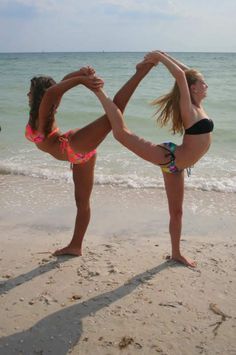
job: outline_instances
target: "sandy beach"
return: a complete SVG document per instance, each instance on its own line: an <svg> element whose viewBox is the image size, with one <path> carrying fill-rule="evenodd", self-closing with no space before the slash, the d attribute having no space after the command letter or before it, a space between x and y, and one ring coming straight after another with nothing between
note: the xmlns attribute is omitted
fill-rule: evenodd
<svg viewBox="0 0 236 355"><path fill-rule="evenodd" d="M224 193L187 190L185 194L183 235L182 244L184 253L197 260L198 264L196 269L187 268L168 260L170 249L167 204L164 191L160 189L131 189L107 186L95 186L92 197L92 219L84 241L83 256L78 258L68 257L52 257L51 252L69 242L72 234L75 215L75 208L72 185L20 176L2 175L0 179L0 194L1 198L0 221L1 244L0 249L0 320L0 354L5 355L53 354L58 355L72 354L77 355L149 354L182 355L207 354L211 355L236 354L235 263L236 196L232 193Z"/></svg>

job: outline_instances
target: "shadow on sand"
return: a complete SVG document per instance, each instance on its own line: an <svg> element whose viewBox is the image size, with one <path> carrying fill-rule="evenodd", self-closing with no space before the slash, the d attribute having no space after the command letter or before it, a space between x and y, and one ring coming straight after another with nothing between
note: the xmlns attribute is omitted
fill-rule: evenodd
<svg viewBox="0 0 236 355"><path fill-rule="evenodd" d="M72 258L70 256L66 256L64 257L56 258L58 259L45 264L42 264L36 268L27 273L22 274L14 278L12 278L6 281L0 282L0 295L7 293L7 292L16 287L37 277L45 273L57 268L64 262Z"/></svg>
<svg viewBox="0 0 236 355"><path fill-rule="evenodd" d="M168 267L177 265L169 262L165 262L157 266L135 276L126 283L117 288L99 295L88 300L60 310L44 318L28 329L0 339L0 354L9 355L22 354L26 355L37 354L49 354L66 355L70 349L78 343L83 332L83 325L82 320L86 317L119 300L131 293L140 285L146 282ZM38 276L43 273L55 268L59 261L56 261L40 267L27 274L21 275L13 280L9 281L9 285L4 287L5 291L11 289L19 284Z"/></svg>

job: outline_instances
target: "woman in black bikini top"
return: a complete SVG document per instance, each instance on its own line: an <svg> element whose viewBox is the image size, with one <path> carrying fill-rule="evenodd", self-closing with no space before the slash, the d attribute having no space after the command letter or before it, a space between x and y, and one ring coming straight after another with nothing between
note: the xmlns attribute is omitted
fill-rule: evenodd
<svg viewBox="0 0 236 355"><path fill-rule="evenodd" d="M188 266L195 267L196 262L182 255L180 251L180 244L182 224L182 217L184 190L184 169L190 167L198 161L208 150L211 142L211 137L210 133L213 129L213 124L212 120L208 119L201 103L206 96L208 86L204 80L203 76L197 71L189 68L167 54L159 51L155 51L146 55L142 65L150 63L157 65L159 61L168 69L176 81L174 86L171 92L154 101L154 104L158 105L158 121L162 127L171 122L171 132L183 134L183 142L179 146L172 142L166 142L159 145L146 141L129 130L120 111L108 97L101 88L96 94L102 104L106 112L111 124L114 136L120 143L143 159L160 166L163 174L169 208L170 217L169 230L171 238L172 252L172 259L182 263Z"/></svg>

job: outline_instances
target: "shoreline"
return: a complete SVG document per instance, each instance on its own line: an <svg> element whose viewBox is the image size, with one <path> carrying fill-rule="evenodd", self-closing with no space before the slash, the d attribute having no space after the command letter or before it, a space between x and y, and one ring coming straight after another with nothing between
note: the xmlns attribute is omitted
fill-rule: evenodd
<svg viewBox="0 0 236 355"><path fill-rule="evenodd" d="M144 237L168 235L168 224L169 220L167 199L164 189L158 188L131 188L106 185L94 185L91 197L91 207L92 215L87 234L94 234L108 237L114 233L122 236L122 231L127 230L128 234L133 233ZM0 175L0 198L1 202L0 221L11 226L12 222L27 226L36 227L40 225L42 229L63 230L72 231L76 211L72 183L67 183L18 175ZM225 234L229 228L228 236L236 226L235 220L236 212L236 193L194 190L186 189L184 198L183 235L199 235L206 236L211 234L214 238L223 233Z"/></svg>
<svg viewBox="0 0 236 355"><path fill-rule="evenodd" d="M51 181L30 178L18 176L4 176L0 178L1 192L0 231L1 235L0 260L1 271L0 280L1 307L0 350L4 355L25 354L102 354L161 354L165 355L232 354L236 352L235 330L236 326L235 300L235 232L236 196L232 194L192 191L185 191L184 220L182 244L184 252L198 261L198 267L194 270L166 260L170 247L166 193L160 189L128 189L95 185L92 196L92 219L84 240L83 256L78 258L68 257L54 257L49 253L68 243L72 235L75 212L72 185L58 184Z"/></svg>

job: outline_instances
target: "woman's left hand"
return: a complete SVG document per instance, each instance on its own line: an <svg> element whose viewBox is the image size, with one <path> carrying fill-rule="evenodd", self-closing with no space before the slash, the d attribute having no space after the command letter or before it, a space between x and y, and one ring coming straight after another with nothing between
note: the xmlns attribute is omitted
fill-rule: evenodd
<svg viewBox="0 0 236 355"><path fill-rule="evenodd" d="M151 64L157 65L161 58L162 54L160 51L153 51L146 54L144 58L146 62L153 63Z"/></svg>
<svg viewBox="0 0 236 355"><path fill-rule="evenodd" d="M95 75L89 75L91 76L87 76L81 77L81 83L89 89L93 91L97 91L98 90L104 86L104 81L99 77Z"/></svg>
<svg viewBox="0 0 236 355"><path fill-rule="evenodd" d="M87 67L82 67L79 71L79 75L84 76L86 76L95 75L95 71L96 72L94 68L90 66L85 66Z"/></svg>

